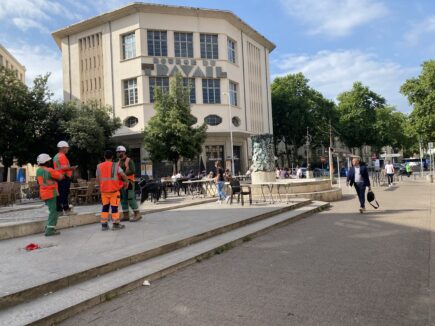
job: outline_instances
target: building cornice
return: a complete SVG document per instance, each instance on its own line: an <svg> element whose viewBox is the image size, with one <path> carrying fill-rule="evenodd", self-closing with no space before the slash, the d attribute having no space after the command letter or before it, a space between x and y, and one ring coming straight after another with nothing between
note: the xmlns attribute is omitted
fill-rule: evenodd
<svg viewBox="0 0 435 326"><path fill-rule="evenodd" d="M0 49L1 49L14 61L15 65L16 65L23 69L24 73L26 70L25 66L20 63L1 43L0 45Z"/></svg>
<svg viewBox="0 0 435 326"><path fill-rule="evenodd" d="M61 39L101 25L124 17L136 13L142 12L196 17L224 19L242 31L247 35L265 47L271 52L277 46L262 35L246 23L240 18L230 11L222 10L205 9L199 8L180 6L174 6L136 2L120 8L85 20L53 32L52 35L56 42L59 48L61 48Z"/></svg>

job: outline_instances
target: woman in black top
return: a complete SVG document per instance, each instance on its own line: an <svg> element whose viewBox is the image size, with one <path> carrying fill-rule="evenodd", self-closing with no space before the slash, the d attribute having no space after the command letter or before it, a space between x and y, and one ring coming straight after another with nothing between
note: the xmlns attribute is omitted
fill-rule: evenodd
<svg viewBox="0 0 435 326"><path fill-rule="evenodd" d="M221 201L226 199L225 193L223 192L224 180L224 172L221 161L216 161L215 165L217 174L215 180L217 185L217 189L218 195L219 196L218 203L222 203L223 202Z"/></svg>

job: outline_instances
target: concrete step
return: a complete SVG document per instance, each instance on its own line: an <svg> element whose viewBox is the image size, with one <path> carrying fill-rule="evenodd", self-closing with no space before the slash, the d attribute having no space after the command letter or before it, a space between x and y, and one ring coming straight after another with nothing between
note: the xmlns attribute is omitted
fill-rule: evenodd
<svg viewBox="0 0 435 326"><path fill-rule="evenodd" d="M3 223L5 224L0 225L0 240L5 240L34 234L43 233L46 225L47 217L35 217L34 220L29 220L17 222ZM74 227L96 223L100 223L100 214L97 212L87 212L82 214L67 216L62 216L58 218L57 228L58 230ZM173 204L167 204L167 202L161 201L153 207L149 207L145 210L141 210L142 215L190 206L198 205L215 201L217 199L211 198L202 199L188 200L184 202ZM100 205L97 210L101 210Z"/></svg>
<svg viewBox="0 0 435 326"><path fill-rule="evenodd" d="M84 310L141 286L144 280L153 281L177 270L218 253L225 251L242 242L264 233L271 229L303 218L328 207L330 203L318 202L313 202L307 205L267 218L209 238L202 241L158 256L147 260L78 284L68 287L56 292L48 294L31 301L0 311L0 324L12 326L17 325L49 325L59 322Z"/></svg>
<svg viewBox="0 0 435 326"><path fill-rule="evenodd" d="M15 248L23 243L38 243L35 237L13 239L2 242L4 251L0 254L0 258L4 263L0 277L0 309L6 308L102 275L199 242L209 238L299 207L309 204L310 200L300 199L290 205L239 208L232 205L208 211L212 208L216 208L217 204L207 204L148 215L147 219L136 223L129 223L125 230L113 232L101 232L99 226L92 225L66 231L54 239L39 236L45 243L39 242L44 249L29 253Z"/></svg>

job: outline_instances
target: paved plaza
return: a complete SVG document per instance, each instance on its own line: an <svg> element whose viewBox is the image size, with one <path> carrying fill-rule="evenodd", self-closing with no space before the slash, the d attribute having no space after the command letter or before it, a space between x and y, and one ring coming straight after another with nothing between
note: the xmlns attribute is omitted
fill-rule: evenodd
<svg viewBox="0 0 435 326"><path fill-rule="evenodd" d="M113 300L97 306L65 321L63 325L265 325L433 325L435 258L434 226L435 189L433 184L406 179L401 185L390 188L373 188L381 206L379 210L369 209L363 216L357 212L358 204L352 189L345 189L343 201L333 203L331 209L273 231L233 249L151 283L150 287L142 287Z"/></svg>

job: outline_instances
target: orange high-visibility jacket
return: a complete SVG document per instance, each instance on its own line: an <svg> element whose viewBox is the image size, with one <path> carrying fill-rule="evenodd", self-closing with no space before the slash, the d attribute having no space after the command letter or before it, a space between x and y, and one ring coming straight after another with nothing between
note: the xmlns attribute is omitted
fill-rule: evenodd
<svg viewBox="0 0 435 326"><path fill-rule="evenodd" d="M125 169L123 169L126 174L127 179L134 183L135 181L135 174L127 175L127 174L129 171L129 165L130 159L128 156L125 160ZM118 165L120 168L121 164L121 160L118 161Z"/></svg>
<svg viewBox="0 0 435 326"><path fill-rule="evenodd" d="M39 167L36 174L38 183L40 187L40 196L41 200L47 200L59 195L58 190L58 183L55 181L60 178L61 174L59 171L55 171L54 169L46 167Z"/></svg>
<svg viewBox="0 0 435 326"><path fill-rule="evenodd" d="M119 167L118 163L108 161L98 164L96 174L98 182L99 181L101 193L110 193L119 191L124 185L121 178L120 174L118 173Z"/></svg>
<svg viewBox="0 0 435 326"><path fill-rule="evenodd" d="M73 173L71 169L70 168L70 164L68 159L64 153L59 153L54 156L53 161L53 165L55 169L56 170L65 175L71 178Z"/></svg>

